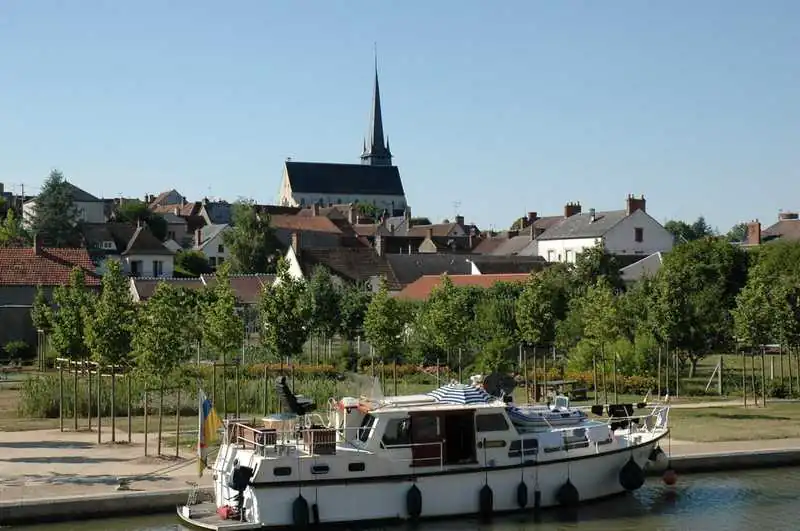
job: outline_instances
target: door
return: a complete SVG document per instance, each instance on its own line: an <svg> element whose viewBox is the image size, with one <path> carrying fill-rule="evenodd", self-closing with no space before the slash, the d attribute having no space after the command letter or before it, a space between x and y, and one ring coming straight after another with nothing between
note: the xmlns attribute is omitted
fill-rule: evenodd
<svg viewBox="0 0 800 531"><path fill-rule="evenodd" d="M410 418L410 424L412 451L412 462L411 466L440 466L442 457L442 438L441 422L439 416L434 413L411 413Z"/></svg>

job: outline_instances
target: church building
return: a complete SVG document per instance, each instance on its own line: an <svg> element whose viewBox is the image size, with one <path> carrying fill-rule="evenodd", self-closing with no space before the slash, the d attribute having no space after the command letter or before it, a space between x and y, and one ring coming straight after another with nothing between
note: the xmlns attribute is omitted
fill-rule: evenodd
<svg viewBox="0 0 800 531"><path fill-rule="evenodd" d="M364 203L375 206L379 211L386 211L391 215L402 215L407 206L405 195L398 168L392 164L392 157L388 140L384 135L377 68L376 66L370 124L368 136L365 140L360 164L350 164L286 161L280 191L279 204L286 206L306 206L315 204L326 206L337 204Z"/></svg>

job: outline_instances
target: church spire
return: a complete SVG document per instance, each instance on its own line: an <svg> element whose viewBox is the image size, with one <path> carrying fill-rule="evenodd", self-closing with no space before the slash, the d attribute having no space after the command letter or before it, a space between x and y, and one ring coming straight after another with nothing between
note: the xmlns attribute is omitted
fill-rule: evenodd
<svg viewBox="0 0 800 531"><path fill-rule="evenodd" d="M374 165L387 166L391 165L392 156L384 137L377 64L377 51L375 57L375 69L374 88L369 130L365 148L361 156L362 164L369 165Z"/></svg>

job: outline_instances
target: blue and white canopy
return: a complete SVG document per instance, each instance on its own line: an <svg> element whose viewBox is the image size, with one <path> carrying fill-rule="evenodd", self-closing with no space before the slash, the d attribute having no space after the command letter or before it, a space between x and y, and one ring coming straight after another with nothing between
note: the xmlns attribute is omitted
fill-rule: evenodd
<svg viewBox="0 0 800 531"><path fill-rule="evenodd" d="M438 403L465 405L484 404L492 403L495 399L484 390L474 386L457 383L452 383L443 386L427 394L435 399Z"/></svg>

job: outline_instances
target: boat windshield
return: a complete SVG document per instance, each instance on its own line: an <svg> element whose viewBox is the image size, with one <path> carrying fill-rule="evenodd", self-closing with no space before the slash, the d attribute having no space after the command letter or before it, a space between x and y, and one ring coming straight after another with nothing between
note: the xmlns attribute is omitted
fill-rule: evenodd
<svg viewBox="0 0 800 531"><path fill-rule="evenodd" d="M363 419L358 432L358 439L363 443L367 442L376 419L372 414L366 414Z"/></svg>

